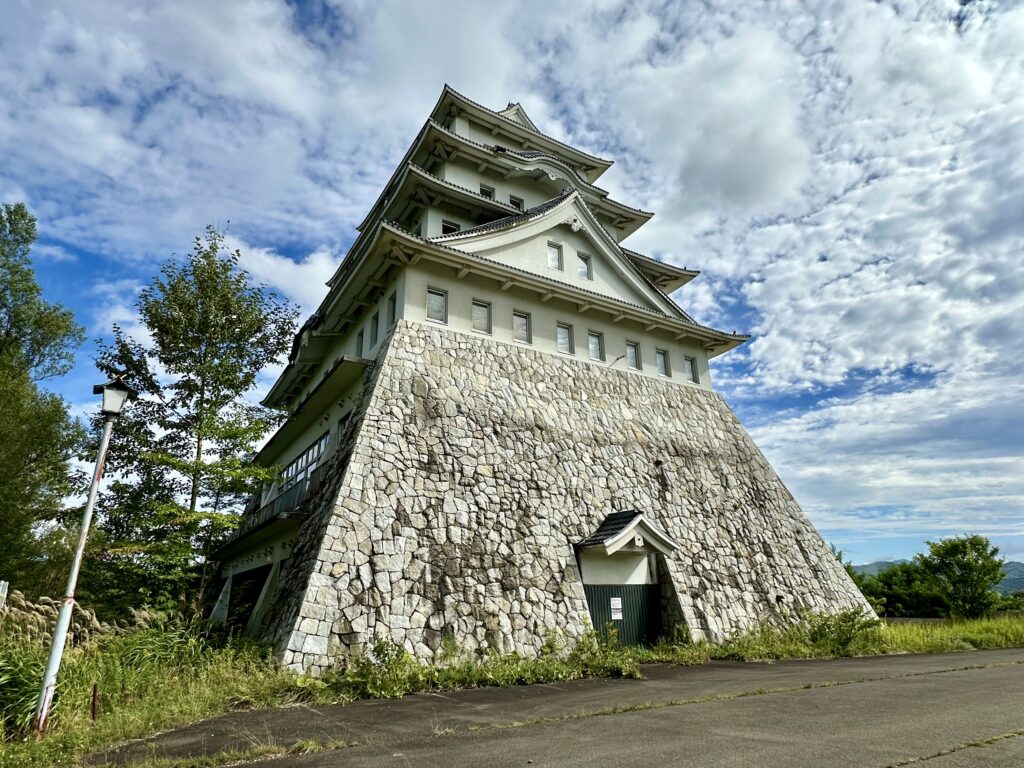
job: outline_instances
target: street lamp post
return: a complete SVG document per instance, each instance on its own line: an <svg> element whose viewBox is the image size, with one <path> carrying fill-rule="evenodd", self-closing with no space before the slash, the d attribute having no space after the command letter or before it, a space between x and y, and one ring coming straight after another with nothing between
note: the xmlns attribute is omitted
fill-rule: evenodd
<svg viewBox="0 0 1024 768"><path fill-rule="evenodd" d="M137 393L118 376L103 384L94 386L93 394L102 394L101 412L104 419L103 428L96 465L86 503L79 537L62 605L59 613L34 717L34 726L40 736L45 732L50 710L55 692L57 677L73 612L74 596L99 484L114 422L128 400L133 399Z"/></svg>

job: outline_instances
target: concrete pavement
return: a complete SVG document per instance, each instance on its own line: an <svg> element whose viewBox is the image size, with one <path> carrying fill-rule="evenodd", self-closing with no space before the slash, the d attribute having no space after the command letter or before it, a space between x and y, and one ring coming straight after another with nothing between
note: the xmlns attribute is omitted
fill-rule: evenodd
<svg viewBox="0 0 1024 768"><path fill-rule="evenodd" d="M505 689L482 689L322 707L301 707L234 713L145 740L97 758L126 764L141 756L184 758L265 744L291 745L302 739L353 746L273 759L269 764L283 768L342 766L603 766L752 766L781 767L869 766L883 768L920 763L925 768L959 768L963 766L1024 766L1024 649L763 664L715 663L698 667L648 666L643 680L589 680Z"/></svg>

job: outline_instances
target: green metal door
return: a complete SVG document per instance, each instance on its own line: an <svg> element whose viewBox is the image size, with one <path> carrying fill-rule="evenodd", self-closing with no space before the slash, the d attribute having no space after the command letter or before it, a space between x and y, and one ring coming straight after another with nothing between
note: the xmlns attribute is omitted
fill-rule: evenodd
<svg viewBox="0 0 1024 768"><path fill-rule="evenodd" d="M594 628L603 633L609 623L618 630L619 641L624 645L649 645L655 643L661 631L660 585L656 584L626 585L585 585L584 589ZM622 618L613 618L613 610L618 615Z"/></svg>

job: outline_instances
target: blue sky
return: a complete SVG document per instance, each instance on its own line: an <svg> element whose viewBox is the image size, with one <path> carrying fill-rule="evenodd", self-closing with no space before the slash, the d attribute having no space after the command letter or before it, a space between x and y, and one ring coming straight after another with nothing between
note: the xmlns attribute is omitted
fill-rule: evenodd
<svg viewBox="0 0 1024 768"><path fill-rule="evenodd" d="M40 220L36 266L48 297L72 307L92 338L107 336L114 321L133 328L135 295L161 260L186 252L207 223L226 226L253 275L311 311L354 232L446 83L492 108L519 100L544 131L617 163L601 181L618 199L657 214L627 245L704 273L674 297L702 322L753 333L752 342L714 362L715 381L824 536L858 562L911 556L929 539L975 531L991 537L1010 558L1024 557L1024 6L991 2L705 2L327 2L36 3L13 0L0 27L0 200L25 201ZM70 375L52 384L81 414L94 407L91 343Z"/></svg>

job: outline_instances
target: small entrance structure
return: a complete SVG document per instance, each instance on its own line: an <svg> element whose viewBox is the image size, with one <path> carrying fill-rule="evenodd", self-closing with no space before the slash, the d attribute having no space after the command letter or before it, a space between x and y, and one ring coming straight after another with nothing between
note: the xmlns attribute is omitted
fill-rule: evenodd
<svg viewBox="0 0 1024 768"><path fill-rule="evenodd" d="M661 588L658 578L657 557L670 555L678 546L674 540L651 522L638 509L611 513L593 533L577 545L577 555L592 625L601 632L610 624L617 629L620 642L627 645L652 644L664 630L661 606Z"/></svg>

